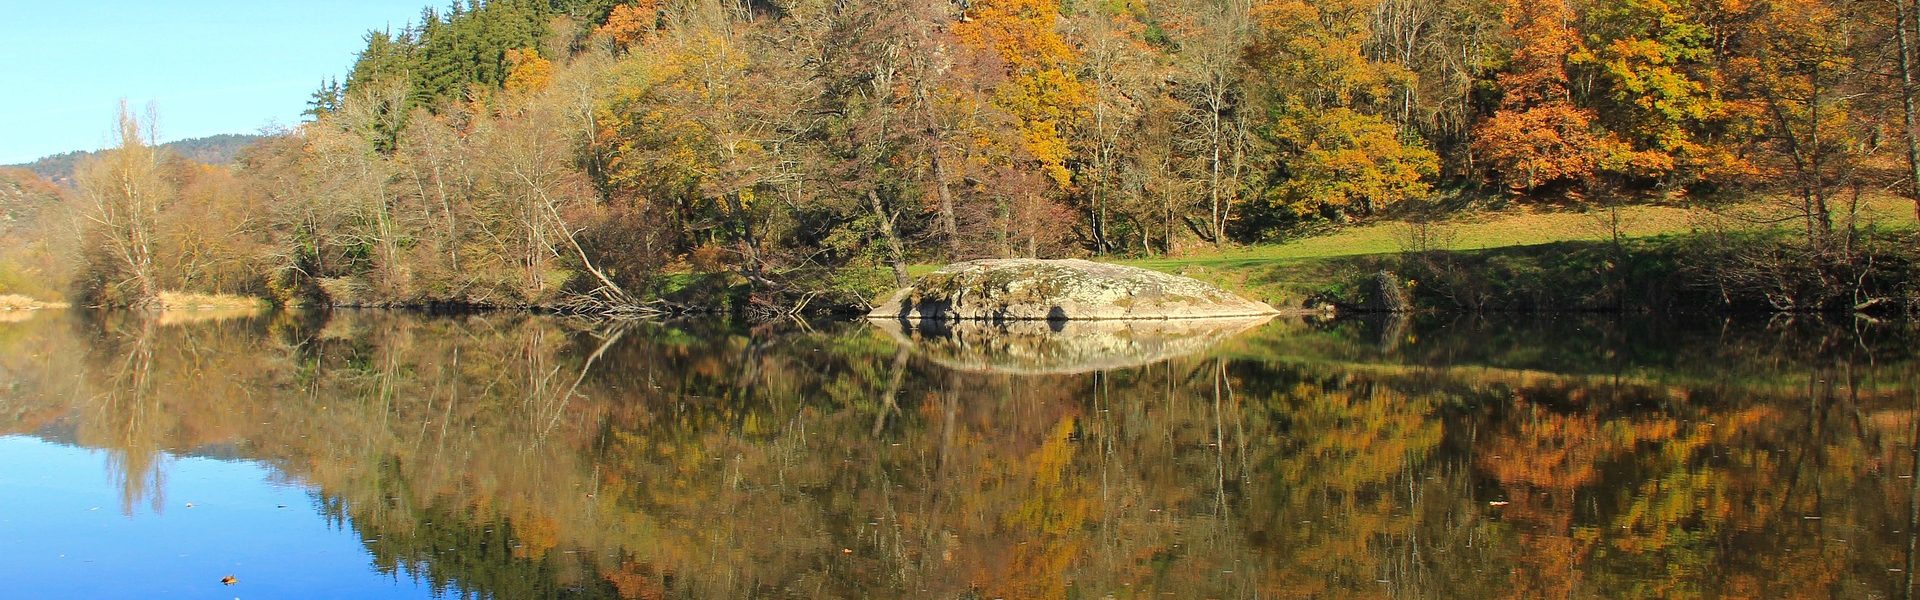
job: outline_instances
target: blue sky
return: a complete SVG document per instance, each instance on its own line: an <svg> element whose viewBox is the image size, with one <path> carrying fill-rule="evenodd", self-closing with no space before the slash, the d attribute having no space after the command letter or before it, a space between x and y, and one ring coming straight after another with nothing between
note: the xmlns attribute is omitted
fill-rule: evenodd
<svg viewBox="0 0 1920 600"><path fill-rule="evenodd" d="M118 103L123 97L139 112L149 101L157 105L159 137L164 141L226 133L253 133L271 125L296 125L312 91L326 78L345 75L368 30L390 27L396 30L417 19L424 6L445 4L436 0L228 0L200 1L50 0L0 0L0 164L18 163L65 151L97 149L109 144Z"/></svg>

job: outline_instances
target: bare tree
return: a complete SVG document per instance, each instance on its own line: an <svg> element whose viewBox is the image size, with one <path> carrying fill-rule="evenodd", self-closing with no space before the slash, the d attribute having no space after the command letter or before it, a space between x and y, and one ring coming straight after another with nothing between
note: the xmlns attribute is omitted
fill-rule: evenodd
<svg viewBox="0 0 1920 600"><path fill-rule="evenodd" d="M1200 157L1207 202L1205 223L1188 222L1195 233L1217 246L1225 243L1225 232L1239 194L1239 169L1244 165L1245 133L1239 108L1243 98L1241 57L1251 32L1251 7L1243 0L1198 0L1183 8L1188 19L1177 58L1176 96L1190 108L1182 117L1190 154Z"/></svg>
<svg viewBox="0 0 1920 600"><path fill-rule="evenodd" d="M98 305L149 306L160 292L155 265L158 214L173 193L161 174L159 154L149 138L152 134L151 118L144 124L122 103L118 119L118 146L82 164L75 177L83 200L80 210L87 224L83 229L83 250L87 264L82 293L84 301Z"/></svg>

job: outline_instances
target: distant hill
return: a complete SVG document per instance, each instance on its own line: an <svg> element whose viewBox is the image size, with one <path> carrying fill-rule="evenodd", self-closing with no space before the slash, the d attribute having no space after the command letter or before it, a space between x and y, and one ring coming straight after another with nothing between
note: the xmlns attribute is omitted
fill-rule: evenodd
<svg viewBox="0 0 1920 600"><path fill-rule="evenodd" d="M257 135L233 134L222 134L212 136L187 139L161 144L161 148L169 150L187 159L210 164L228 164L233 162L241 151L264 137ZM71 185L75 169L81 160L96 153L85 151L74 151L41 158L30 163L14 165L0 165L0 167L23 168L60 185Z"/></svg>
<svg viewBox="0 0 1920 600"><path fill-rule="evenodd" d="M63 296L68 283L72 281L73 229L62 223L71 223L71 215L65 209L66 193L34 173L18 168L0 168L0 294L19 294L42 300L57 300Z"/></svg>
<svg viewBox="0 0 1920 600"><path fill-rule="evenodd" d="M0 167L0 238L11 234L19 223L32 223L44 207L58 204L62 201L60 191L32 173L24 172L17 167Z"/></svg>

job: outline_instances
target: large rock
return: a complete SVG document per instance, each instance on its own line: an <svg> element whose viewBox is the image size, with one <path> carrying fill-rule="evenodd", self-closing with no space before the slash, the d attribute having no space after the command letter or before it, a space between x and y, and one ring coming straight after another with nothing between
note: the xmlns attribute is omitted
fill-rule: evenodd
<svg viewBox="0 0 1920 600"><path fill-rule="evenodd" d="M1278 312L1266 303L1248 300L1197 280L1139 268L1080 260L1000 259L955 263L920 278L913 286L900 290L872 311L869 318L913 320L982 320L987 321L1216 318L1272 315Z"/></svg>

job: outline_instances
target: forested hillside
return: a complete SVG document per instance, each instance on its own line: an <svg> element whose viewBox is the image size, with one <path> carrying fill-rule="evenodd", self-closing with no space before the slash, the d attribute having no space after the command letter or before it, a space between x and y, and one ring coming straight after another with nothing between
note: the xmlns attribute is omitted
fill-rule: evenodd
<svg viewBox="0 0 1920 600"><path fill-rule="evenodd" d="M263 137L258 135L221 134L212 136L186 139L160 144L160 147L189 160L216 165L229 165L235 162L241 152ZM73 151L41 158L29 163L0 167L24 169L56 184L71 185L79 163L96 156L99 152Z"/></svg>
<svg viewBox="0 0 1920 600"><path fill-rule="evenodd" d="M1861 235L1848 216L1862 195L1914 195L1913 3L1824 0L1072 0L744 0L472 0L425 12L415 26L373 33L348 75L314 93L310 122L253 146L233 168L160 169L134 118L122 116L126 147L81 167L77 207L89 212L83 300L132 305L162 289L196 288L340 304L453 304L608 309L704 290L754 305L859 304L913 263L991 256L1170 255L1216 245L1255 243L1398 212L1438 212L1492 200L1578 208L1632 202L1707 202L1766 194L1790 199L1795 251L1777 256L1856 265Z"/></svg>
<svg viewBox="0 0 1920 600"><path fill-rule="evenodd" d="M44 299L54 299L63 295L63 284L73 276L65 253L73 244L74 227L64 218L67 213L59 190L33 173L15 168L0 168L0 293L24 295Z"/></svg>

